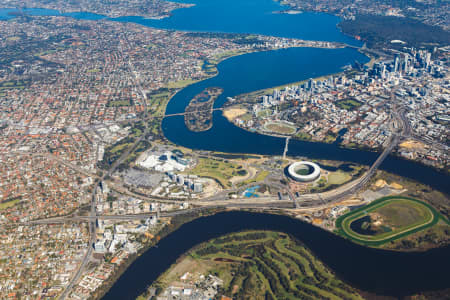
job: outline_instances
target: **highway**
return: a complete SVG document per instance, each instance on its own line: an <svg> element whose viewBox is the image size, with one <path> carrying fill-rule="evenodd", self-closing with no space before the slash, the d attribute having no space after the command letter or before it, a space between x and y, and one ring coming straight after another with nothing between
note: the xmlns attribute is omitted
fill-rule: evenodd
<svg viewBox="0 0 450 300"><path fill-rule="evenodd" d="M197 211L206 209L221 208L238 208L242 209L249 208L272 209L277 208L282 209L323 207L331 203L336 202L357 192L365 186L385 159L398 144L400 140L400 136L394 133L391 137L388 145L377 159L363 176L334 190L326 192L314 194L305 194L296 198L291 191L287 189L289 200L280 200L276 197L272 196L255 199L251 198L246 198L229 200L227 195L223 195L223 199L215 201L199 201L191 202L191 204L198 206L190 209L160 213L160 217L172 217ZM90 209L88 216L71 216L31 221L25 224L32 225L55 224L69 222L88 222L90 235L88 248L79 267L66 288L61 295L59 299L65 299L73 287L79 280L92 256L93 250L93 245L96 241L96 223L98 219L109 220L142 220L153 216L157 213L128 215L97 215L96 210L96 205L97 191L101 188L97 186L92 190ZM141 136L120 157L120 158L111 165L110 169L99 178L100 182L113 174L116 169L148 134L149 128L145 122L146 128ZM401 119L403 136L408 133L408 123L402 109L399 114L395 113L396 117ZM144 97L145 108L144 119L147 120L147 96L138 82L136 78L136 87ZM63 163L83 173L86 171L68 163L58 160L61 163ZM132 195L138 197L140 196L128 191L126 194ZM285 151L286 150L289 139L286 139ZM121 187L122 192L128 189ZM135 71L131 71L136 76ZM173 115L183 115L183 113ZM130 68L132 68L130 61Z"/></svg>
<svg viewBox="0 0 450 300"><path fill-rule="evenodd" d="M79 267L67 286L59 298L60 300L64 300L78 281L83 273L93 253L93 246L96 241L96 224L98 217L96 211L96 205L97 191L100 187L98 185L93 188L88 222L89 226L89 235L90 233L88 248L86 253ZM123 162L144 138L146 137L150 130L146 121L145 124L145 129L141 136L134 142L134 144L130 147L112 164L107 172L103 174L99 181L102 182L107 176L111 176L119 165ZM128 60L131 73L134 75L135 83L135 87L142 96L144 101L144 112L143 119L146 120L148 115L147 101L148 102L147 96L139 82L138 77L130 60ZM123 54L121 46L120 44L118 51Z"/></svg>
<svg viewBox="0 0 450 300"><path fill-rule="evenodd" d="M353 181L335 189L327 192L312 194L306 194L302 195L296 199L296 207L309 207L317 205L318 201L329 203L336 202L357 192L363 188L367 184L378 168L390 153L398 144L400 140L398 136L394 134L391 138L390 142L387 148L386 148L372 165L366 173L359 178Z"/></svg>
<svg viewBox="0 0 450 300"><path fill-rule="evenodd" d="M398 144L400 140L399 136L395 134L391 138L389 144L365 174L357 179L333 190L321 193L304 194L299 197L295 197L289 189L285 189L288 193L289 200L280 200L275 196L268 196L256 198L246 198L228 199L226 193L222 193L220 199L214 197L215 200L193 201L189 204L196 206L194 208L160 213L160 217L172 217L205 209L218 208L298 208L313 207L338 201L355 193L362 189L368 182L385 159ZM75 216L57 217L26 222L20 225L31 225L56 224L70 222L89 222L91 235L90 244L95 243L95 224L96 220L100 219L105 220L142 220L156 215L156 212L144 214L110 215L97 215L95 209L95 201L97 188L95 188L92 194L91 210L89 216ZM126 194L137 197L141 196L128 191ZM174 200L165 200L174 203L180 203L180 201ZM119 191L123 192L127 190L123 186ZM162 200L150 198L146 200L157 201ZM89 247L90 253L93 247Z"/></svg>
<svg viewBox="0 0 450 300"><path fill-rule="evenodd" d="M60 299L65 299L71 290L74 285L79 279L83 273L92 255L93 249L93 245L96 241L96 221L97 220L93 219L88 222L89 226L89 231L90 235L89 238L88 247L84 257L77 271L59 298ZM97 187L94 187L92 193L90 215L91 217L96 215L96 207L95 209Z"/></svg>
<svg viewBox="0 0 450 300"><path fill-rule="evenodd" d="M164 212L160 213L160 217L174 217L180 215L207 209L225 209L229 208L242 209L248 208L271 209L283 209L325 207L331 203L336 202L357 192L365 186L381 164L394 148L399 144L400 137L395 134L391 137L389 144L365 174L359 178L334 190L322 193L312 194L305 194L296 198L287 188L289 200L280 200L276 197L272 196L254 199L250 198L245 198L228 200L225 195L223 201L198 201L191 203L198 207L183 210ZM96 210L96 201L98 186L92 190L90 211L88 216L76 216L58 217L27 222L20 225L35 225L54 224L70 222L88 222L90 235L88 248L78 269L59 299L65 299L73 287L78 281L83 273L93 253L93 245L96 241L96 223L98 219L123 221L130 220L142 220L156 215L156 213L125 215L97 215ZM132 147L127 151L114 163L109 171L100 178L101 181L108 175L112 174L117 167L129 154L142 139L138 139ZM147 127L143 135L146 136Z"/></svg>

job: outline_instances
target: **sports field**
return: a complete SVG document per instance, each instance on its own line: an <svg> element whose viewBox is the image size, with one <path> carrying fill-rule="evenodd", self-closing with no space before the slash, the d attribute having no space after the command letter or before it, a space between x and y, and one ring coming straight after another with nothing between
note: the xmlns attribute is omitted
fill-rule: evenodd
<svg viewBox="0 0 450 300"><path fill-rule="evenodd" d="M296 128L293 126L287 124L275 122L270 122L265 125L264 128L269 131L281 134L293 134L296 132Z"/></svg>
<svg viewBox="0 0 450 300"><path fill-rule="evenodd" d="M436 224L442 216L432 207L426 203L416 199L404 197L393 196L381 198L374 201L370 204L350 212L338 218L336 222L336 227L339 234L359 243L371 246L378 246L393 240L401 238L430 227Z"/></svg>

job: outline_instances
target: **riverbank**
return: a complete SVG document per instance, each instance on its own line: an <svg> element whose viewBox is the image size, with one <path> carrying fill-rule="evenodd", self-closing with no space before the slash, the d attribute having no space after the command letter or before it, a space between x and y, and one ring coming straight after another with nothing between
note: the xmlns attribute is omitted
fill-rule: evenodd
<svg viewBox="0 0 450 300"><path fill-rule="evenodd" d="M448 288L445 272L450 263L447 259L449 247L436 249L421 253L401 253L362 247L316 227L286 216L241 212L227 212L216 214L212 216L199 218L182 226L176 231L161 240L157 247L151 248L130 266L106 295L103 299L134 299L139 295L186 252L202 242L234 232L250 229L254 230L259 229L280 231L300 239L322 262L333 270L338 277L359 289L380 295L402 296L411 295L424 291L437 290Z"/></svg>
<svg viewBox="0 0 450 300"><path fill-rule="evenodd" d="M355 149L374 152L381 152L395 133L395 126L407 129L412 121L404 116L401 121L399 116L390 116L392 109L380 113L379 106L388 102L394 95L379 90L374 91L372 86L366 87L361 80L362 72L351 70L313 78L306 80L258 90L232 97L228 97L224 105L224 115L230 123L244 130L270 136L289 137L293 140L331 144L344 149ZM393 154L399 158L409 160L435 169L439 172L446 172L448 161L443 146L434 146L430 143L426 146L427 152L423 147L416 149L409 147L402 147L403 142L399 147L395 148ZM407 134L403 141L409 141L413 140L411 132ZM370 63L378 61L372 56ZM438 153L433 156L426 152ZM319 86L315 90L309 86ZM272 126L275 122L280 126ZM372 122L372 126L365 125Z"/></svg>
<svg viewBox="0 0 450 300"><path fill-rule="evenodd" d="M278 298L287 296L302 297L306 296L323 297L334 295L347 299L362 299L355 290L341 281L306 248L297 240L286 234L272 231L245 231L234 233L211 240L196 246L177 260L152 286L160 296L171 291L178 290L190 289L192 293L203 294L211 287L215 292L215 297L252 298ZM222 282L219 288L209 286L208 279L210 275ZM191 281L196 281L194 286ZM147 293L144 297L149 297Z"/></svg>
<svg viewBox="0 0 450 300"><path fill-rule="evenodd" d="M150 249L154 247L158 247L159 241L174 232L178 229L183 225L192 221L198 218L214 214L220 212L220 210L212 209L208 210L198 211L186 214L171 218L169 224L163 227L157 236L156 236L140 250L136 253L128 257L124 263L117 267L112 276L109 277L100 288L96 290L94 294L92 295L92 299L103 299L103 298L117 281L121 277L131 264L135 262L142 255Z"/></svg>
<svg viewBox="0 0 450 300"><path fill-rule="evenodd" d="M172 223L173 227L170 228L170 230L160 234L160 237L166 236L172 232L173 232L183 224L187 222L191 222L201 216L214 214L224 212L220 209L215 210L199 214L189 215L187 219L181 220L175 218ZM142 254L151 247L155 245L155 243L149 245L143 250L138 254L140 255L131 257L123 268L121 267L114 277L114 280L107 283L110 285L120 277L128 266L134 261ZM394 181L395 182L390 184L393 185L398 186L398 188L415 186L414 183L406 183L402 181L398 178L393 175L390 176L394 176L391 180L396 180L402 184L400 185ZM272 210L271 212L276 214L290 216L294 218L298 218L298 215L292 212L280 210ZM380 175L375 178L378 182L379 178L388 178L387 174ZM421 240L422 232L415 236L414 240ZM327 168L331 168L334 164L331 162L326 162ZM436 200L436 195L430 194L428 198L430 197ZM267 211L265 210L260 210L256 209L254 210L249 210L254 212L261 211ZM409 193L414 195L417 191L411 190ZM423 191L423 188L419 186L418 189ZM429 233L425 232L425 236L428 236ZM413 249L405 249L404 250L410 251ZM323 226L322 228L319 230L323 230ZM412 241L409 238L408 241ZM383 187L382 185L379 187ZM107 288L104 289L107 290Z"/></svg>
<svg viewBox="0 0 450 300"><path fill-rule="evenodd" d="M336 225L338 233L343 236L363 245L374 246L379 246L398 239L426 229L435 225L441 220L447 223L449 222L442 216L431 206L417 199L397 196L391 196L375 200L368 205L350 212L340 217L336 221ZM358 226L353 224L361 223L364 218L368 220Z"/></svg>

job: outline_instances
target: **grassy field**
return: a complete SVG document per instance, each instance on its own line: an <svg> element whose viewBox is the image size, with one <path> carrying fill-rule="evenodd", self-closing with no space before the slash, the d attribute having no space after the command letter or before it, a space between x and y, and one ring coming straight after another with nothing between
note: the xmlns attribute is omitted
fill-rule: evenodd
<svg viewBox="0 0 450 300"><path fill-rule="evenodd" d="M221 294L236 299L362 299L355 290L335 277L322 263L313 256L309 250L283 233L267 231L246 231L220 237L200 245L188 253L184 258L180 260L158 279L155 285L163 288L176 283L185 272L198 272L204 275L212 274L224 280L224 285Z"/></svg>
<svg viewBox="0 0 450 300"><path fill-rule="evenodd" d="M231 161L217 159L207 158L200 158L198 164L191 170L188 173L204 177L215 179L223 188L227 188L231 187L230 179L235 176L242 176L246 174L246 171L236 164L229 162Z"/></svg>
<svg viewBox="0 0 450 300"><path fill-rule="evenodd" d="M344 171L340 170L334 171L329 171L328 175L324 175L315 183L310 185L310 192L316 193L318 192L322 192L337 188L337 187L350 181L362 175L365 169L363 166L351 166L349 171Z"/></svg>
<svg viewBox="0 0 450 300"><path fill-rule="evenodd" d="M168 103L170 95L170 93L166 91L167 92L164 92L153 95L150 96L149 114L154 117L161 117L164 115L167 103Z"/></svg>
<svg viewBox="0 0 450 300"><path fill-rule="evenodd" d="M350 212L338 218L336 222L336 227L339 234L356 242L370 246L379 246L391 241L405 237L409 235L426 229L435 225L440 219L444 219L435 209L426 203L412 198L392 196L394 197L385 197L374 201L370 204ZM351 229L352 222L357 221L370 215L370 222L363 223L362 227L372 229L372 234L364 234L358 233Z"/></svg>
<svg viewBox="0 0 450 300"><path fill-rule="evenodd" d="M256 176L252 178L250 178L246 180L239 183L239 186L242 186L247 185L252 183L261 182L269 175L269 172L264 170L263 170L259 172L258 172Z"/></svg>
<svg viewBox="0 0 450 300"><path fill-rule="evenodd" d="M296 128L295 127L280 123L269 123L264 126L266 130L281 134L293 134L296 132Z"/></svg>
<svg viewBox="0 0 450 300"><path fill-rule="evenodd" d="M362 104L362 103L356 100L352 99L343 99L345 100L340 100L336 101L336 106L346 110L353 110L361 106Z"/></svg>
<svg viewBox="0 0 450 300"><path fill-rule="evenodd" d="M0 211L11 207L15 205L20 202L20 199L14 199L12 200L11 200L3 202L0 203Z"/></svg>
<svg viewBox="0 0 450 300"><path fill-rule="evenodd" d="M190 79L186 79L188 80L182 80L175 82L169 82L167 86L170 89L178 89L183 88L191 84L198 82L198 81Z"/></svg>
<svg viewBox="0 0 450 300"><path fill-rule="evenodd" d="M129 134L126 138L122 139L116 143L105 148L103 160L98 163L98 166L103 169L105 169L112 165L115 161L135 143L138 138L142 135L145 128L143 122L139 122L131 125L132 127ZM133 161L136 157L137 153L146 150L138 147L134 152L130 153L130 157L125 160L124 164ZM142 142L142 147L149 147L149 143Z"/></svg>
<svg viewBox="0 0 450 300"><path fill-rule="evenodd" d="M264 109L266 110L259 111L257 115L258 117L262 118L270 116L272 114L272 110L268 109Z"/></svg>
<svg viewBox="0 0 450 300"><path fill-rule="evenodd" d="M23 89L29 84L29 80L21 81L23 80L12 80L10 81L5 81L0 83L0 92L1 90L18 89Z"/></svg>
<svg viewBox="0 0 450 300"><path fill-rule="evenodd" d="M312 136L306 133L302 132L298 132L294 137L297 139L305 141L310 141L312 138Z"/></svg>
<svg viewBox="0 0 450 300"><path fill-rule="evenodd" d="M329 174L328 179L328 183L331 184L338 184L336 185L342 184L350 180L352 177L351 175L345 172L341 171L337 171Z"/></svg>
<svg viewBox="0 0 450 300"><path fill-rule="evenodd" d="M227 58L244 54L249 53L249 51L247 50L230 50L221 53L215 56L214 57L213 59L209 60L209 63L212 64L216 65Z"/></svg>

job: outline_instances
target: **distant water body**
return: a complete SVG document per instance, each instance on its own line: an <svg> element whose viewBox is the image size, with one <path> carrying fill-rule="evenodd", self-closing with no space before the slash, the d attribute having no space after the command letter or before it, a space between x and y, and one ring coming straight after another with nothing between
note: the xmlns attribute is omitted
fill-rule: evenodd
<svg viewBox="0 0 450 300"><path fill-rule="evenodd" d="M140 17L125 17L110 19L121 22L132 22L152 27L177 30L215 32L250 33L305 39L342 42L352 45L361 45L359 41L343 34L336 26L339 21L338 17L322 13L281 14L273 13L287 8L271 0L196 0L188 2L196 6L174 10L171 17L158 20L147 19ZM168 104L167 113L182 112L193 96L207 87L218 86L224 88L224 93L216 100L215 107L220 107L225 102L226 97L333 73L341 71L343 66L359 61L363 63L369 59L354 49L335 49L296 48L249 54L229 59L219 64L219 75L187 87L178 93ZM182 117L166 118L163 122L163 130L166 137L177 144L196 149L211 150L237 153L256 153L272 155L280 155L284 148L284 139L252 133L241 129L228 122L219 112L214 112L213 126L209 131L197 133L191 132L186 128ZM357 150L342 149L335 145L290 140L288 155L356 162L364 164L370 164L377 159L377 153ZM448 176L429 167L391 156L380 167L384 170L422 182L449 194ZM63 15L79 19L98 20L106 17L90 13L75 13L61 14L57 11L44 9L24 9L24 13L32 15ZM8 13L16 10L0 9L0 18L13 18Z"/></svg>
<svg viewBox="0 0 450 300"><path fill-rule="evenodd" d="M5 8L0 8L0 20L8 20L16 17L16 15L21 14L35 16L63 16L70 17L78 19L91 20L96 20L105 19L104 16L92 13L84 12L62 13L56 10L49 9L35 8L28 8L17 10L19 9Z"/></svg>
<svg viewBox="0 0 450 300"><path fill-rule="evenodd" d="M399 253L361 247L319 228L285 217L233 212L200 219L185 225L161 241L158 248L152 248L132 264L104 298L107 299L134 299L181 255L194 245L225 233L248 229L269 229L290 233L302 241L341 278L359 288L384 295L406 295L420 291L448 288L445 271L449 267L448 259L449 247L418 253ZM340 18L321 13L305 13L294 15L272 13L286 8L270 0L194 0L195 6L174 11L172 17L159 20L150 20L139 17L127 17L112 19L121 22L133 22L157 28L192 31L242 33L251 33L303 39L343 42L352 45L361 45L358 41L341 33L336 26ZM193 96L210 86L221 86L225 92L216 100L215 107L220 107L226 101L225 97L337 72L344 66L357 60L364 63L369 59L354 49L334 49L293 48L275 51L254 53L228 59L218 65L219 75L187 87L175 95L167 106L167 113L182 112ZM205 132L195 133L186 129L182 116L165 118L162 125L166 137L176 143L190 148L231 152L277 155L283 153L284 139L252 133L239 128L226 120L219 112L214 112L213 128ZM356 150L342 149L335 145L290 140L288 155L331 159L369 164L376 160L378 153ZM448 176L428 167L390 156L382 165L382 169L417 180L449 193ZM80 19L98 20L105 17L89 13L63 14ZM61 15L58 11L49 10L24 10L28 14ZM0 19L12 18L7 10L0 10Z"/></svg>
<svg viewBox="0 0 450 300"><path fill-rule="evenodd" d="M228 97L233 97L240 94L288 83L339 72L342 67L357 60L364 63L369 59L354 49L349 48L339 49L292 48L273 51L253 53L235 57L225 60L218 65L218 76L190 85L179 92L170 100L165 113L170 114L182 112L193 97L208 87L220 86L224 91L215 102L215 107L221 107ZM260 134L239 128L227 120L220 111L215 111L213 118L213 126L210 130L203 132L193 132L186 128L183 116L168 117L163 120L162 126L165 136L174 143L193 149L238 153L248 153L270 155L282 155L285 145L285 139ZM335 144L302 141L290 139L287 155L300 156L312 159L325 159L352 162L368 165L372 164L378 157L380 153L359 150L342 148ZM430 167L407 160L389 155L379 168L389 172L421 182L448 194L450 190L448 183L448 176Z"/></svg>
<svg viewBox="0 0 450 300"><path fill-rule="evenodd" d="M306 12L299 14L287 14L273 13L288 9L273 0L194 0L192 1L174 1L176 2L196 4L192 7L173 10L171 17L157 20L134 16L111 18L87 12L73 13L61 13L56 10L42 9L22 9L23 13L31 15L59 15L73 17L79 19L92 20L105 19L123 22L131 22L151 27L185 31L240 33L248 33L311 40L336 41L358 46L362 43L342 33L336 26L340 19L335 16L323 13ZM18 11L14 9L0 9L0 19L9 19L14 17L7 13Z"/></svg>

